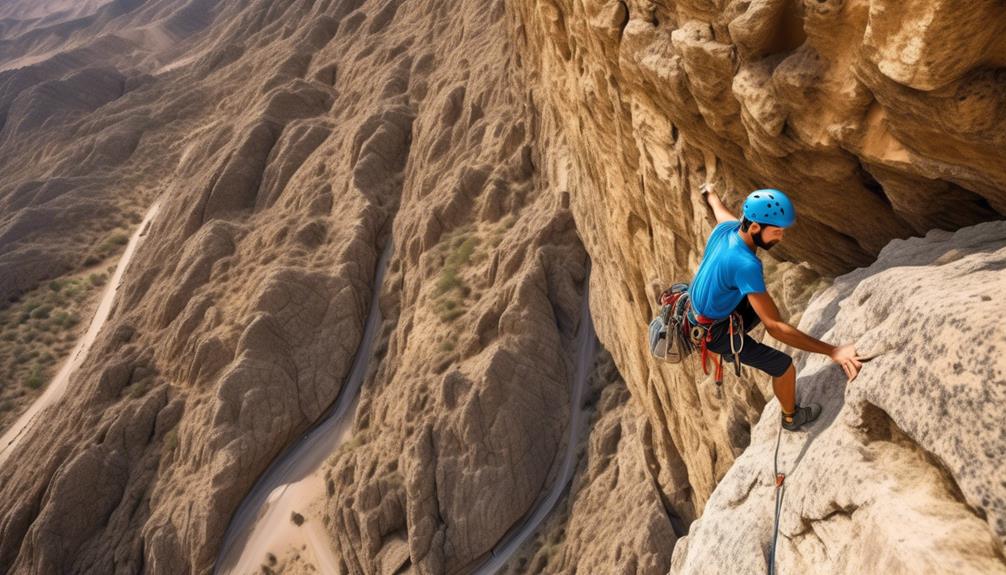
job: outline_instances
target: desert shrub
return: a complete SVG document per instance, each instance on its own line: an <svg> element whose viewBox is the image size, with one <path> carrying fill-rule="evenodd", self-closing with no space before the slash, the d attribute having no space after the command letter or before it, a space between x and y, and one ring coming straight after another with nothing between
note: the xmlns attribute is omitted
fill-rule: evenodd
<svg viewBox="0 0 1006 575"><path fill-rule="evenodd" d="M464 314L465 310L459 300L454 297L450 297L436 301L435 309L441 320L445 322L450 322Z"/></svg>
<svg viewBox="0 0 1006 575"><path fill-rule="evenodd" d="M128 387L128 393L131 398L138 398L144 396L150 388L150 384L148 378L143 380L132 384Z"/></svg>
<svg viewBox="0 0 1006 575"><path fill-rule="evenodd" d="M105 284L107 280L106 274L102 273L93 273L88 276L88 279L92 286L101 286Z"/></svg>
<svg viewBox="0 0 1006 575"><path fill-rule="evenodd" d="M49 318L49 315L53 308L53 306L48 304L44 304L37 307L30 312L31 317L35 319L45 319Z"/></svg>
<svg viewBox="0 0 1006 575"><path fill-rule="evenodd" d="M462 267L468 264L479 242L478 238L461 235L452 239L450 243L452 250L446 259L436 285L436 295L440 296L456 289L461 289L465 287L459 276L459 272Z"/></svg>
<svg viewBox="0 0 1006 575"><path fill-rule="evenodd" d="M115 250L115 249L128 243L129 239L128 233L120 232L116 232L107 237L99 246L99 252L107 254Z"/></svg>
<svg viewBox="0 0 1006 575"><path fill-rule="evenodd" d="M438 296L444 294L461 285L461 283L458 277L457 265L446 264L442 270L436 285L436 293Z"/></svg>
<svg viewBox="0 0 1006 575"><path fill-rule="evenodd" d="M451 311L446 312L441 316L444 320L449 322L454 320L463 315L466 312L462 309L456 309Z"/></svg>
<svg viewBox="0 0 1006 575"><path fill-rule="evenodd" d="M43 380L41 366L36 365L31 374L24 381L24 385L29 388L35 390L39 389L43 385Z"/></svg>
<svg viewBox="0 0 1006 575"><path fill-rule="evenodd" d="M172 451L177 448L178 444L178 439L177 428L174 428L165 434L164 439L164 449L167 451Z"/></svg>

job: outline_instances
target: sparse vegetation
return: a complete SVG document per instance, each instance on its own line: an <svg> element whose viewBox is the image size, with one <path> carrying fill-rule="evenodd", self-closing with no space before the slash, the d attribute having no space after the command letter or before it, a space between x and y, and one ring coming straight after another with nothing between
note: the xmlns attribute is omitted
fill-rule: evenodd
<svg viewBox="0 0 1006 575"><path fill-rule="evenodd" d="M85 310L100 292L99 285L105 283L107 275L103 273L90 275L100 279L96 281L87 276L79 275L58 278L45 281L32 290L10 300L4 308L0 308L0 404L7 406L0 411L0 421L7 422L7 417L16 417L21 407L34 398L37 392L52 378L59 363L71 349L79 334L80 319Z"/></svg>
<svg viewBox="0 0 1006 575"><path fill-rule="evenodd" d="M133 383L125 388L130 398L139 398L146 394L150 387L150 382L147 378L138 382Z"/></svg>
<svg viewBox="0 0 1006 575"><path fill-rule="evenodd" d="M441 252L449 250L449 254L445 256L444 264L436 281L434 292L434 308L439 318L445 322L451 322L466 313L465 300L471 293L471 288L467 286L461 276L464 269L472 260L480 243L480 239L470 231L462 231L446 238L438 248Z"/></svg>
<svg viewBox="0 0 1006 575"><path fill-rule="evenodd" d="M447 353L454 351L456 344L456 340L452 338L453 339L446 339L440 343L439 348L440 351Z"/></svg>
<svg viewBox="0 0 1006 575"><path fill-rule="evenodd" d="M178 445L178 439L177 428L173 428L165 434L163 442L164 442L164 449L167 453L176 449Z"/></svg>
<svg viewBox="0 0 1006 575"><path fill-rule="evenodd" d="M24 380L24 385L29 388L35 390L39 389L43 383L43 377L40 365L36 365L34 369L28 377L28 378Z"/></svg>

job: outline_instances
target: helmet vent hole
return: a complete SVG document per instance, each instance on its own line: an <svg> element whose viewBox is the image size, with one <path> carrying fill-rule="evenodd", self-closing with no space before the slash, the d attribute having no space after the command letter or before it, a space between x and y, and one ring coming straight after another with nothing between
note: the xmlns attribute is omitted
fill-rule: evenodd
<svg viewBox="0 0 1006 575"><path fill-rule="evenodd" d="M759 195L755 195L752 197L756 198L760 198L760 197Z"/></svg>
<svg viewBox="0 0 1006 575"><path fill-rule="evenodd" d="M780 212L783 214L785 214L784 208L781 208L780 206Z"/></svg>
<svg viewBox="0 0 1006 575"><path fill-rule="evenodd" d="M773 200L774 200L774 196L770 194L769 193L769 198Z"/></svg>

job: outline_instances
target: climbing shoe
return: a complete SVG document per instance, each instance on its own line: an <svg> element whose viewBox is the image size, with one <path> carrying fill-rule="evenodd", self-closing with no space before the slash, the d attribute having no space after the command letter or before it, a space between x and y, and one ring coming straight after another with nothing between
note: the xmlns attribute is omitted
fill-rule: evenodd
<svg viewBox="0 0 1006 575"><path fill-rule="evenodd" d="M796 405L796 411L791 414L782 413L782 427L789 431L796 431L801 427L812 422L817 419L821 412L821 405L812 403L807 406Z"/></svg>

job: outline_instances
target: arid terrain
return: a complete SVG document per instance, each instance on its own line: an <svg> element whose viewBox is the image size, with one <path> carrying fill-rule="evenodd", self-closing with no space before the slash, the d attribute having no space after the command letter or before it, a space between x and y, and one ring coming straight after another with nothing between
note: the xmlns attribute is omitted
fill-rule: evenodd
<svg viewBox="0 0 1006 575"><path fill-rule="evenodd" d="M773 550L779 573L1006 573L1006 441L1000 417L1006 405L1006 328L999 319L1006 282L1006 5L999 1L894 0L512 0L508 2L366 0L8 0L0 4L0 444L0 573L422 573L765 573ZM788 323L832 344L853 344L868 361L852 383L829 358L794 349L800 399L821 403L824 415L804 432L778 434L780 409L767 374L747 367L717 387L694 357L677 366L652 359L645 336L662 288L693 276L716 220L697 190L707 180L735 214L751 189L783 189L797 205L797 223L763 261L768 289ZM774 460L787 472L776 545ZM778 347L760 326L752 334Z"/></svg>

